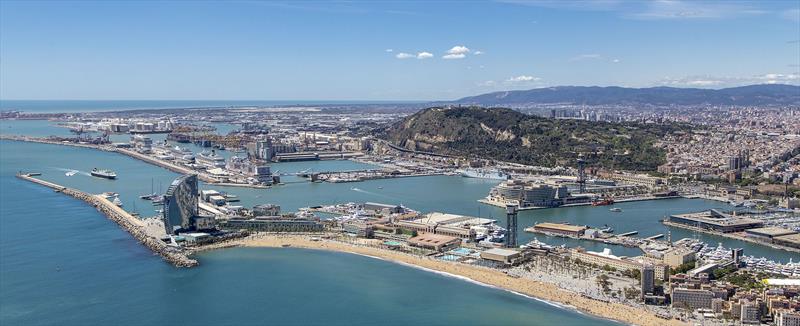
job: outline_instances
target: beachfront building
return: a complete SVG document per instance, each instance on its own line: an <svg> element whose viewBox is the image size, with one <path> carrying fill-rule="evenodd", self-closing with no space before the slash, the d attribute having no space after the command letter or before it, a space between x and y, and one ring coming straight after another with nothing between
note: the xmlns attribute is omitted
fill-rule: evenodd
<svg viewBox="0 0 800 326"><path fill-rule="evenodd" d="M272 217L240 218L233 218L222 221L221 226L226 229L235 230L239 230L243 229L251 231L262 232L322 232L325 226L318 221L308 219L274 216Z"/></svg>
<svg viewBox="0 0 800 326"><path fill-rule="evenodd" d="M742 217L724 213L715 209L696 213L670 215L668 220L669 222L690 227L694 227L713 231L727 233L744 231L748 229L759 228L763 227L763 221L755 219Z"/></svg>
<svg viewBox="0 0 800 326"><path fill-rule="evenodd" d="M687 307L691 309L712 309L712 302L714 295L711 291L698 289L674 288L671 293L672 307Z"/></svg>
<svg viewBox="0 0 800 326"><path fill-rule="evenodd" d="M457 237L431 233L422 233L415 237L408 239L408 245L441 252L456 248L461 244L461 239Z"/></svg>
<svg viewBox="0 0 800 326"><path fill-rule="evenodd" d="M180 231L213 229L215 225L213 216L203 216L199 215L197 175L192 174L181 176L172 182L164 196L164 207L162 217L167 234L174 234Z"/></svg>
<svg viewBox="0 0 800 326"><path fill-rule="evenodd" d="M601 252L595 252L587 251L582 248L577 248L571 251L571 255L573 259L577 259L584 263L591 264L595 264L600 267L607 266L620 271L633 270L639 270L643 269L645 265L650 265L654 272L654 277L659 280L666 280L669 276L669 269L666 265L658 264L640 257L637 260L622 256L616 256L612 254L611 249L606 248Z"/></svg>
<svg viewBox="0 0 800 326"><path fill-rule="evenodd" d="M488 225L494 223L494 220L469 216L436 212L432 212L417 219L409 220L403 220L395 222L396 225L402 228L415 231L419 233L429 233L438 234L465 239L474 239L476 233L472 227L482 225Z"/></svg>
<svg viewBox="0 0 800 326"><path fill-rule="evenodd" d="M491 261L505 265L514 265L523 257L519 251L515 250L499 248L493 248L481 252L479 256L483 259Z"/></svg>
<svg viewBox="0 0 800 326"><path fill-rule="evenodd" d="M372 225L364 221L358 220L350 220L342 223L342 228L345 233L359 237L368 238L372 238L374 234L374 229Z"/></svg>

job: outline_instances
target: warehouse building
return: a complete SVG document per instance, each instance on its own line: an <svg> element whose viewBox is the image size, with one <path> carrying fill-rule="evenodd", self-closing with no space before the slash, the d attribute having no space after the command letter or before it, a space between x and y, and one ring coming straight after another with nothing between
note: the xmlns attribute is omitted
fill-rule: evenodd
<svg viewBox="0 0 800 326"><path fill-rule="evenodd" d="M681 214L673 215L669 216L669 222L720 232L727 233L744 231L748 229L760 228L764 226L761 220L746 218L724 213L714 209L711 210L697 213Z"/></svg>

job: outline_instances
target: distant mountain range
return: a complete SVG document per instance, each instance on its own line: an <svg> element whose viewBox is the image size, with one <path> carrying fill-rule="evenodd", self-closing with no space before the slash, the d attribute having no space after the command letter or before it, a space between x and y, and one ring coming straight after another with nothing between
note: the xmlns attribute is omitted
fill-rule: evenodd
<svg viewBox="0 0 800 326"><path fill-rule="evenodd" d="M721 89L717 90L711 89L660 87L644 88L564 86L512 91L503 91L462 98L450 103L489 106L524 106L538 104L553 104L558 103L578 105L650 105L657 106L680 105L730 105L753 106L800 105L800 86L776 84L763 84Z"/></svg>

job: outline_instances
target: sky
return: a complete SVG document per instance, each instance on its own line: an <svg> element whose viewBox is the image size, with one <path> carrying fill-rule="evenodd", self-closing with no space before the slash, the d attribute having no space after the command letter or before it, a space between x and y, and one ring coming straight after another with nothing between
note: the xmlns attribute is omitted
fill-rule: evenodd
<svg viewBox="0 0 800 326"><path fill-rule="evenodd" d="M800 84L800 1L648 1L644 0L528 1L292 1L118 1L0 1L0 99L113 99L328 100L448 100L495 91L567 85L645 87L662 86L716 88L765 83Z"/></svg>

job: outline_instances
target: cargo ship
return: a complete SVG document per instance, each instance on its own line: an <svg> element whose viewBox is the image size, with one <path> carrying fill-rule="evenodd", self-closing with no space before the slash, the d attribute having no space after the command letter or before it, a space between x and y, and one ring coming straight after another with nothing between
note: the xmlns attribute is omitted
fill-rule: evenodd
<svg viewBox="0 0 800 326"><path fill-rule="evenodd" d="M117 176L115 172L111 170L94 168L90 173L92 176L109 179L116 179Z"/></svg>

